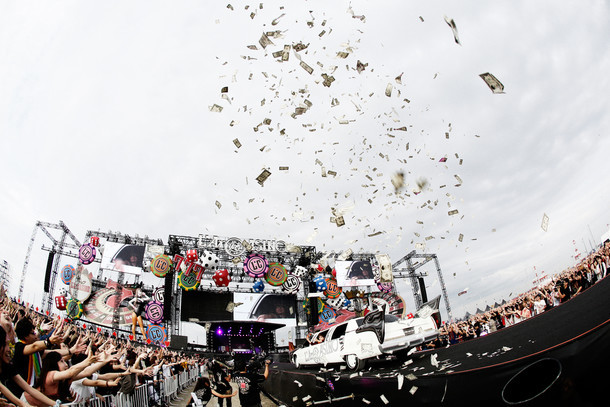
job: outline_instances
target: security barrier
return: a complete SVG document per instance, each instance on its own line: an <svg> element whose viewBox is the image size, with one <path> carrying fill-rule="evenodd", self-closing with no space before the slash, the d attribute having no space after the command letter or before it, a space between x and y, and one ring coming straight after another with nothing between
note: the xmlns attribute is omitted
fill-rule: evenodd
<svg viewBox="0 0 610 407"><path fill-rule="evenodd" d="M62 406L83 407L152 407L156 405L166 406L177 397L178 393L193 383L199 376L199 367L194 367L177 375L161 380L157 389L153 381L149 381L142 385L136 387L133 394L125 394L120 392L116 395L110 395L77 403L62 404Z"/></svg>

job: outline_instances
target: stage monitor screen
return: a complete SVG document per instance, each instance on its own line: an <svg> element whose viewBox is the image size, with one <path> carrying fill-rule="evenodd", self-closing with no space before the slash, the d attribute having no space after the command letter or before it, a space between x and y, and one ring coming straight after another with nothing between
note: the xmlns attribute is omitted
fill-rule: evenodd
<svg viewBox="0 0 610 407"><path fill-rule="evenodd" d="M233 301L233 293L217 293L197 291L184 291L182 294L181 321L188 321L192 319L196 319L200 321L228 321L233 320L233 313L229 311L232 307Z"/></svg>
<svg viewBox="0 0 610 407"><path fill-rule="evenodd" d="M287 347L290 341L295 343L296 339L297 311L298 304L296 295L287 295L276 293L235 293L235 312L234 310L235 320L239 321L250 320L281 324L286 326L275 330L276 342L276 346L283 347Z"/></svg>
<svg viewBox="0 0 610 407"><path fill-rule="evenodd" d="M102 258L101 265L102 269L141 275L143 264L145 246L110 242L106 242L104 246L104 254Z"/></svg>
<svg viewBox="0 0 610 407"><path fill-rule="evenodd" d="M335 264L336 275L337 279L337 284L342 287L367 286L374 286L376 285L371 263L368 261L337 261Z"/></svg>

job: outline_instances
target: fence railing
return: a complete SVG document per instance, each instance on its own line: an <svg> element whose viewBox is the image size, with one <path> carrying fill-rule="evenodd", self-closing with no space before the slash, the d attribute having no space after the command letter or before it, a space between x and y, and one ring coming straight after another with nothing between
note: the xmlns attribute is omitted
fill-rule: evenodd
<svg viewBox="0 0 610 407"><path fill-rule="evenodd" d="M151 407L157 405L168 405L172 400L176 398L179 392L193 383L199 376L199 368L195 367L183 372L178 375L166 378L158 382L148 381L144 384L136 386L132 395L119 392L115 395L108 395L101 398L94 398L76 403L62 404L62 406L83 407Z"/></svg>

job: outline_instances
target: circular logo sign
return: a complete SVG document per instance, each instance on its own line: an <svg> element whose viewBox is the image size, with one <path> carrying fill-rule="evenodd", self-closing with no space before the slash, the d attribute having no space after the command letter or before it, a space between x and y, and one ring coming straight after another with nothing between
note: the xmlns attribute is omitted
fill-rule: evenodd
<svg viewBox="0 0 610 407"><path fill-rule="evenodd" d="M189 291L194 290L198 288L200 281L195 277L197 277L195 273L190 272L187 276L184 271L179 274L178 281L179 286L183 288L185 291Z"/></svg>
<svg viewBox="0 0 610 407"><path fill-rule="evenodd" d="M282 264L278 263L271 263L267 272L265 275L265 278L268 283L273 286L279 286L283 284L286 280L288 274L286 268Z"/></svg>
<svg viewBox="0 0 610 407"><path fill-rule="evenodd" d="M387 293L391 292L393 287L392 283L387 283L377 282L377 286L380 291L386 293Z"/></svg>
<svg viewBox="0 0 610 407"><path fill-rule="evenodd" d="M246 250L240 239L234 237L227 239L227 240L225 244L225 250L228 255L234 257L238 257L244 254Z"/></svg>
<svg viewBox="0 0 610 407"><path fill-rule="evenodd" d="M69 288L69 292L71 297L83 302L88 299L92 292L92 281L87 270L81 266L79 266L73 277L70 282Z"/></svg>
<svg viewBox="0 0 610 407"><path fill-rule="evenodd" d="M172 263L171 259L166 255L156 255L151 263L151 272L157 277L164 277L170 270Z"/></svg>
<svg viewBox="0 0 610 407"><path fill-rule="evenodd" d="M267 271L269 267L269 263L267 259L263 256L258 254L249 254L244 262L244 272L251 277L256 278L260 278L264 276Z"/></svg>
<svg viewBox="0 0 610 407"><path fill-rule="evenodd" d="M145 313L147 320L155 324L161 323L163 319L163 304L159 302L155 301L149 301L145 308Z"/></svg>
<svg viewBox="0 0 610 407"><path fill-rule="evenodd" d="M335 319L336 315L335 311L331 308L326 306L325 305L322 311L319 315L319 320L321 323L326 322L324 323L329 323L333 320Z"/></svg>
<svg viewBox="0 0 610 407"><path fill-rule="evenodd" d="M153 292L153 300L159 302L163 304L164 302L164 291L165 291L164 287L157 287Z"/></svg>
<svg viewBox="0 0 610 407"><path fill-rule="evenodd" d="M69 285L71 281L75 274L75 268L71 265L65 265L62 269L60 275L61 279L64 284Z"/></svg>
<svg viewBox="0 0 610 407"><path fill-rule="evenodd" d="M162 325L154 324L148 324L146 332L146 337L153 342L158 342L162 343L166 341L167 337L166 330Z"/></svg>
<svg viewBox="0 0 610 407"><path fill-rule="evenodd" d="M324 290L324 293L327 297L332 299L337 298L341 295L342 291L340 287L337 285L337 281L334 279L329 279L331 278L327 279L326 280L326 290Z"/></svg>
<svg viewBox="0 0 610 407"><path fill-rule="evenodd" d="M79 250L79 254L78 254L80 262L85 265L91 264L95 259L96 255L96 248L92 245L90 243L86 243L81 246Z"/></svg>
<svg viewBox="0 0 610 407"><path fill-rule="evenodd" d="M83 306L81 302L75 299L70 299L67 304L66 310L67 314L68 317L72 319L77 319L81 317L83 313Z"/></svg>
<svg viewBox="0 0 610 407"><path fill-rule="evenodd" d="M300 287L301 283L301 281L299 277L293 274L287 274L286 279L282 285L282 289L287 292L290 293L297 293Z"/></svg>

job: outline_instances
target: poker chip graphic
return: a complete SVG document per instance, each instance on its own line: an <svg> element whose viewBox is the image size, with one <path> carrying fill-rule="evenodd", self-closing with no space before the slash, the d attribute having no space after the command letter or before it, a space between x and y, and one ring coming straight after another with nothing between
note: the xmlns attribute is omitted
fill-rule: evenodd
<svg viewBox="0 0 610 407"><path fill-rule="evenodd" d="M325 305L321 313L319 313L319 322L322 323L331 323L335 319L336 315L335 311L331 308Z"/></svg>
<svg viewBox="0 0 610 407"><path fill-rule="evenodd" d="M164 294L165 288L163 287L159 287L154 289L152 297L154 301L161 302L159 303L164 303Z"/></svg>
<svg viewBox="0 0 610 407"><path fill-rule="evenodd" d="M391 292L393 287L392 283L387 283L377 282L377 286L380 291L385 293L389 293Z"/></svg>
<svg viewBox="0 0 610 407"><path fill-rule="evenodd" d="M287 292L293 294L293 293L297 293L299 290L301 285L301 281L299 277L293 274L287 274L286 279L282 285L282 289Z"/></svg>
<svg viewBox="0 0 610 407"><path fill-rule="evenodd" d="M282 264L278 263L271 263L268 270L265 275L265 279L267 283L273 286L281 286L286 280L288 274L286 268Z"/></svg>
<svg viewBox="0 0 610 407"><path fill-rule="evenodd" d="M148 302L145 308L145 315L147 320L155 324L160 324L163 320L163 304L157 301L152 300Z"/></svg>
<svg viewBox="0 0 610 407"><path fill-rule="evenodd" d="M87 265L92 263L95 259L96 255L96 248L92 245L89 243L87 243L82 245L79 249L79 251L78 256L80 261L83 265Z"/></svg>
<svg viewBox="0 0 610 407"><path fill-rule="evenodd" d="M329 279L331 278L327 279L326 280L326 289L324 290L324 294L329 298L333 299L337 298L341 295L342 291L340 287L337 285L337 281L334 279Z"/></svg>
<svg viewBox="0 0 610 407"><path fill-rule="evenodd" d="M151 342L162 343L166 341L167 337L167 333L165 327L161 325L157 324L148 324L146 331L146 336Z"/></svg>
<svg viewBox="0 0 610 407"><path fill-rule="evenodd" d="M150 267L152 272L155 276L160 278L164 277L171 269L172 261L167 255L156 255L153 260Z"/></svg>
<svg viewBox="0 0 610 407"><path fill-rule="evenodd" d="M71 265L65 265L62 269L60 275L61 279L64 284L69 285L71 281L75 274L75 268Z"/></svg>
<svg viewBox="0 0 610 407"><path fill-rule="evenodd" d="M244 272L251 277L255 278L259 278L263 277L269 268L269 263L267 259L263 256L258 254L249 254L244 261Z"/></svg>
<svg viewBox="0 0 610 407"><path fill-rule="evenodd" d="M185 270L179 274L178 281L179 286L183 288L186 291L196 290L200 283L195 273L189 273L187 276Z"/></svg>
<svg viewBox="0 0 610 407"><path fill-rule="evenodd" d="M67 314L68 317L74 320L80 318L82 315L84 310L83 305L81 302L75 299L70 299L67 304L66 310Z"/></svg>

